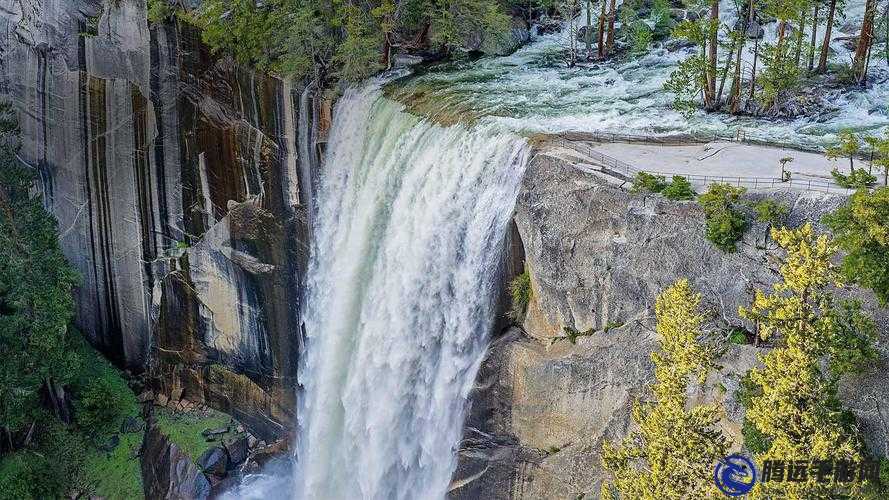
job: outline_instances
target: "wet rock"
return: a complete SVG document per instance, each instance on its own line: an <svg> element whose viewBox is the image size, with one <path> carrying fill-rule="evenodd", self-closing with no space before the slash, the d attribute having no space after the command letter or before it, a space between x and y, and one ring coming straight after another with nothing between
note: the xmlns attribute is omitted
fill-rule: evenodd
<svg viewBox="0 0 889 500"><path fill-rule="evenodd" d="M163 407L168 405L169 399L165 394L158 394L155 400L155 402L158 406L162 406Z"/></svg>
<svg viewBox="0 0 889 500"><path fill-rule="evenodd" d="M227 450L230 460L230 464L233 466L241 464L247 459L248 451L248 439L246 435L241 436L226 440L224 444L226 450Z"/></svg>
<svg viewBox="0 0 889 500"><path fill-rule="evenodd" d="M210 483L204 475L198 468L176 445L171 443L166 435L155 425L150 425L144 438L141 450L141 468L143 487L146 498L177 500L184 499L203 500L209 498L210 492Z"/></svg>
<svg viewBox="0 0 889 500"><path fill-rule="evenodd" d="M522 330L514 329L492 343L477 377L459 451L459 461L449 494L451 498L508 499L518 490L521 498L574 498L597 491L605 477L599 454L603 442L620 440L631 429L631 405L653 380L653 366L648 355L658 348L653 322L653 304L658 293L684 276L704 295L704 307L713 313L714 325L746 323L738 316L738 306L751 303L754 288L768 288L776 279L767 254L759 248L766 227L756 222L733 255L720 252L705 238L705 218L696 203L672 203L658 196L632 195L597 176L580 172L564 161L538 154L528 167L516 205L515 222L522 240L534 292ZM743 410L736 396L739 377L756 364L760 348L732 345L720 361L721 369L701 385L690 387L689 396L694 403L720 402L729 418L720 423L723 431L739 444ZM860 420L869 448L880 454L888 436L881 417L868 409L889 404L881 369L887 361L884 353L874 370L841 384L841 396ZM806 221L818 221L842 202L844 196L778 192L769 195L791 208L788 225L797 226ZM871 293L846 291L862 300L879 325L881 343L889 336L889 310L879 307ZM558 340L566 326L578 331L593 330L593 335L579 338L576 344ZM623 324L604 332L606 324Z"/></svg>
<svg viewBox="0 0 889 500"><path fill-rule="evenodd" d="M144 428L144 423L141 419L131 416L129 416L122 422L121 427L121 433L133 433L142 431Z"/></svg>
<svg viewBox="0 0 889 500"><path fill-rule="evenodd" d="M221 477L225 475L229 465L229 459L228 454L225 448L218 446L214 446L204 452L197 460L197 464L205 473L215 475Z"/></svg>
<svg viewBox="0 0 889 500"><path fill-rule="evenodd" d="M215 437L224 434L228 432L228 427L220 427L216 428L205 429L201 434L206 438L211 437Z"/></svg>

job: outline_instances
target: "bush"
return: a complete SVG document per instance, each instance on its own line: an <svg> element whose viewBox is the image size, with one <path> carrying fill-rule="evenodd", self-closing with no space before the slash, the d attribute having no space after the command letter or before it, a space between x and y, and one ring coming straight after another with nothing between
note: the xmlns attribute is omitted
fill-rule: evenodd
<svg viewBox="0 0 889 500"><path fill-rule="evenodd" d="M696 193L693 189L689 181L683 176L676 175L672 177L672 182L662 190L662 194L667 198L676 201L681 201L694 199Z"/></svg>
<svg viewBox="0 0 889 500"><path fill-rule="evenodd" d="M747 344L747 336L745 330L735 328L729 334L728 339L730 343L739 345L743 345Z"/></svg>
<svg viewBox="0 0 889 500"><path fill-rule="evenodd" d="M737 242L741 239L748 226L748 221L744 213L738 210L736 206L741 196L747 191L743 188L731 186L727 184L717 183L711 185L709 191L698 198L699 202L704 210L706 219L706 237L718 248L726 252L735 251Z"/></svg>
<svg viewBox="0 0 889 500"><path fill-rule="evenodd" d="M642 192L661 193L667 186L664 176L651 174L641 171L636 174L633 183L632 192L637 193Z"/></svg>
<svg viewBox="0 0 889 500"><path fill-rule="evenodd" d="M769 437L761 432L752 422L745 418L742 425L742 435L744 439L744 445L750 452L756 455L764 453L770 449L771 445L771 441Z"/></svg>
<svg viewBox="0 0 889 500"><path fill-rule="evenodd" d="M519 322L523 321L532 295L531 279L529 271L526 266L524 271L513 279L510 283L509 287L512 305L510 312L510 316L514 321Z"/></svg>
<svg viewBox="0 0 889 500"><path fill-rule="evenodd" d="M831 174L837 184L842 187L852 189L858 189L872 187L877 181L877 177L862 169L855 169L851 174L847 175L841 173L838 169L834 168L831 172Z"/></svg>
<svg viewBox="0 0 889 500"><path fill-rule="evenodd" d="M853 194L846 203L824 218L825 224L834 232L837 242L846 253L842 266L843 273L851 281L872 290L883 305L889 304L889 188L884 187L872 191L860 190Z"/></svg>
<svg viewBox="0 0 889 500"><path fill-rule="evenodd" d="M113 378L103 377L91 381L77 396L75 403L75 412L76 420L81 429L88 433L106 434L105 430L115 431L127 413L125 391L129 390L124 383L122 388Z"/></svg>
<svg viewBox="0 0 889 500"><path fill-rule="evenodd" d="M23 450L3 457L0 461L0 500L39 500L62 497L64 492L64 478L54 466L55 456L51 462L50 458L42 453L37 453L30 450Z"/></svg>

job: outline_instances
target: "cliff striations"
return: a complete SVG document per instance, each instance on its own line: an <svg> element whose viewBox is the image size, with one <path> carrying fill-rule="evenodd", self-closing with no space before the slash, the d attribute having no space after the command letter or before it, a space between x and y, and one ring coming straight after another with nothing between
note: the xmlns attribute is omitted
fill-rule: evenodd
<svg viewBox="0 0 889 500"><path fill-rule="evenodd" d="M63 0L58 2L0 2L0 93L17 107L24 143L19 160L37 170L45 204L59 220L62 247L83 278L77 294L77 325L102 352L133 372L146 372L158 389L227 410L269 439L287 430L294 406L294 380L299 337L300 285L307 256L312 173L317 167L325 132L321 118L329 106L315 96L314 87L269 77L210 54L194 30L179 22L147 25L144 1Z"/></svg>

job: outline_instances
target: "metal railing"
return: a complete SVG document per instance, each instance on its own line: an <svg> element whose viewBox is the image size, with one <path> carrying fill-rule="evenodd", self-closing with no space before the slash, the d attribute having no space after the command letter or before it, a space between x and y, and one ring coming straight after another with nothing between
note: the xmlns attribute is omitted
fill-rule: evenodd
<svg viewBox="0 0 889 500"><path fill-rule="evenodd" d="M754 190L775 188L792 189L815 192L852 193L852 189L843 187L830 180L806 179L793 179L783 180L779 178L768 177L711 175L693 174L641 169L637 168L630 164L595 150L593 146L587 143L563 138L558 138L552 142L589 159L603 169L602 172L630 183L640 172L662 176L668 179L673 176L682 176L692 183L702 184L723 183L750 188Z"/></svg>

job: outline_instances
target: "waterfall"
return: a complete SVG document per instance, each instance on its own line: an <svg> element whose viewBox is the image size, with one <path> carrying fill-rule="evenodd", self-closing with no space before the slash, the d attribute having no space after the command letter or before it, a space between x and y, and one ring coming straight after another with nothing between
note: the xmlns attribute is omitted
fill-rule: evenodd
<svg viewBox="0 0 889 500"><path fill-rule="evenodd" d="M528 153L525 141L494 125L440 127L404 112L400 105L382 96L377 86L350 91L338 102L323 177L320 182L314 240L307 284L306 349L299 374L303 387L300 404L294 498L300 499L422 499L443 497L456 464L456 449L462 430L464 404L483 356L494 313L495 280L503 238L511 216Z"/></svg>

